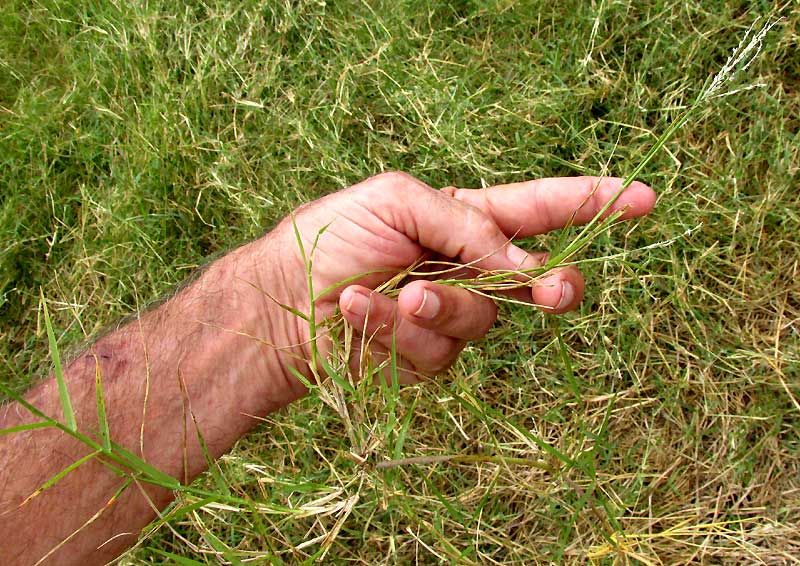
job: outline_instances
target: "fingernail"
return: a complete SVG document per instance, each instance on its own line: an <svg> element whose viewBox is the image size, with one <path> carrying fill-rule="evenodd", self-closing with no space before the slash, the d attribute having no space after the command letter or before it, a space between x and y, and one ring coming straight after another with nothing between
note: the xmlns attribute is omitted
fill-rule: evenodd
<svg viewBox="0 0 800 566"><path fill-rule="evenodd" d="M425 288L423 295L422 301L419 307L413 314L419 318L428 319L432 319L439 313L440 307L440 299L435 293Z"/></svg>
<svg viewBox="0 0 800 566"><path fill-rule="evenodd" d="M369 308L370 298L362 292L355 290L350 291L351 296L345 307L347 311L357 315L364 316L367 314Z"/></svg>
<svg viewBox="0 0 800 566"><path fill-rule="evenodd" d="M570 304L573 300L575 295L575 290L572 284L567 281L562 281L561 296L558 304L555 309L561 309L565 307Z"/></svg>
<svg viewBox="0 0 800 566"><path fill-rule="evenodd" d="M506 246L506 255L510 262L517 268L521 267L525 263L528 258L528 253L511 243Z"/></svg>

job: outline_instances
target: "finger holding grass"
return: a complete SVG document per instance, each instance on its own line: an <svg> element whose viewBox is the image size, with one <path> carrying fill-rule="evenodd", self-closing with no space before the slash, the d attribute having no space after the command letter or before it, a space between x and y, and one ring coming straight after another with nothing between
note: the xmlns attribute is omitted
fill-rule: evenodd
<svg viewBox="0 0 800 566"><path fill-rule="evenodd" d="M398 353L414 373L435 374L448 368L468 340L483 338L498 314L491 295L467 287L481 281L490 283L489 289L503 290L514 300L533 305L546 313L560 314L578 307L586 285L576 266L552 267L547 252L528 252L511 243L511 239L539 234L573 224L585 224L600 214L623 220L647 215L655 203L655 193L647 186L636 182L621 191L622 179L586 177L538 180L477 190L449 188L438 191L403 173L384 173L326 198L298 213L293 219L305 250L312 250L311 278L314 289L324 289L313 304L316 319L324 319L340 312L348 322L365 336L371 336L373 345L389 348L395 339ZM427 262L450 266L426 279L419 279L383 294L373 291L425 257L441 257L445 262ZM296 280L307 266L296 254L298 246L287 242L282 247L290 256L284 264L297 266ZM304 296L291 301L300 312L311 312L310 300ZM306 325L299 324L296 342L310 348ZM309 352L299 352L300 358L313 359Z"/></svg>
<svg viewBox="0 0 800 566"><path fill-rule="evenodd" d="M583 176L563 178L548 178L503 185L482 189L461 189L450 187L442 190L458 200L479 209L491 217L506 235L522 238L542 234L571 225L580 225L589 222L618 192L624 180L620 178ZM641 182L632 182L604 213L606 217L617 211L623 211L622 220L637 218L650 212L655 202L655 193L651 188Z"/></svg>
<svg viewBox="0 0 800 566"><path fill-rule="evenodd" d="M623 188L624 180L620 178L603 178L584 176L567 178L547 178L480 189L462 189L447 187L443 191L462 201L483 211L492 218L506 235L515 238L523 238L542 234L573 225L582 225L614 216L618 220L633 219L649 213L655 204L655 192L641 182L633 182ZM585 285L578 268L571 266L549 270L551 274L532 282L530 293L527 288L511 289L507 292L518 301L529 302L552 314L560 314L575 309L581 301ZM529 254L530 260L521 262L517 269L523 270L556 265L560 262L546 254Z"/></svg>
<svg viewBox="0 0 800 566"><path fill-rule="evenodd" d="M365 287L354 285L345 289L340 298L340 307L346 320L365 335L373 337L373 346L381 345L386 351L391 350L393 339L398 350L410 364L410 371L401 372L401 381L407 383L417 382L416 372L431 374L444 370L453 362L467 341L481 338L493 324L497 315L497 308L490 299L462 289L437 285L431 282L416 281L401 290L399 298L395 300Z"/></svg>

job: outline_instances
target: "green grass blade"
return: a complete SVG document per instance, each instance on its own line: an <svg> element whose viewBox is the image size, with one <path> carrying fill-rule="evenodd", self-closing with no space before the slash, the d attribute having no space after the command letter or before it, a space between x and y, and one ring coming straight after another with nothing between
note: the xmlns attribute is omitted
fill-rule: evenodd
<svg viewBox="0 0 800 566"><path fill-rule="evenodd" d="M190 415L201 449L208 471L211 475L218 490L226 495L230 495L230 489L223 472L221 468L211 454L208 448L207 444L198 424L194 414L190 408Z"/></svg>
<svg viewBox="0 0 800 566"><path fill-rule="evenodd" d="M559 348L559 352L565 367L565 373L568 384L576 401L580 406L582 403L582 394L579 386L575 378L574 371L560 328L560 318L557 326L556 333Z"/></svg>
<svg viewBox="0 0 800 566"><path fill-rule="evenodd" d="M571 468L582 469L580 463L552 446L529 431L507 419L504 415L495 409L489 406L481 400L465 391L461 394L451 393L454 399L463 407L489 425L491 420L512 430L526 438L536 445L553 458L559 460Z"/></svg>
<svg viewBox="0 0 800 566"><path fill-rule="evenodd" d="M45 414L27 401L19 394L0 380L0 391L6 396L19 404L35 416L40 418L49 423L53 426L57 426L59 423Z"/></svg>
<svg viewBox="0 0 800 566"><path fill-rule="evenodd" d="M28 430L32 430L42 428L47 428L55 426L52 422L37 422L28 424L11 427L4 429L0 429L0 435L11 434Z"/></svg>
<svg viewBox="0 0 800 566"><path fill-rule="evenodd" d="M20 395L0 381L0 392L19 404L33 415L41 419L43 423L60 430L93 450L100 451L108 458L121 465L126 466L127 464L125 460L114 452L112 443L112 451L107 451L99 444L92 439L76 431L69 428L64 424L59 422L45 414L27 401ZM104 465L116 473L122 475L122 471L117 468L105 460L101 460ZM34 426L33 428L39 428L39 426ZM42 423L41 427L46 426Z"/></svg>
<svg viewBox="0 0 800 566"><path fill-rule="evenodd" d="M175 478L159 470L142 459L116 443L112 443L112 451L119 456L122 462L130 469L143 475L145 480L156 480L158 484L173 490L179 490L181 486L180 482Z"/></svg>
<svg viewBox="0 0 800 566"><path fill-rule="evenodd" d="M399 385L398 364L396 342L396 332L392 332L392 343L390 351L390 381L388 384L386 379L382 374L379 378L380 382L385 404L386 421L384 425L384 437L387 447L395 447L392 453L396 452L396 437L397 431L395 430L397 422L396 409L399 390Z"/></svg>
<svg viewBox="0 0 800 566"><path fill-rule="evenodd" d="M420 476L425 483L427 488L457 522L463 524L467 523L469 516L455 507L441 492L436 486L433 480L424 475ZM413 515L413 511L409 510L409 515ZM454 498L454 501L458 502L458 498Z"/></svg>
<svg viewBox="0 0 800 566"><path fill-rule="evenodd" d="M216 501L216 499L211 497L206 497L189 504L181 506L177 506L175 502L163 512L161 516L157 520L150 524L150 528L155 531L161 526L170 522L174 522L190 513Z"/></svg>
<svg viewBox="0 0 800 566"><path fill-rule="evenodd" d="M209 530L207 530L202 533L204 539L215 551L219 553L234 566L241 566L242 562L238 559L231 549Z"/></svg>
<svg viewBox="0 0 800 566"><path fill-rule="evenodd" d="M355 394L355 390L352 384L348 380L346 376L339 375L339 374L322 355L319 359L320 364L329 378L346 392L351 394Z"/></svg>
<svg viewBox="0 0 800 566"><path fill-rule="evenodd" d="M95 378L96 400L96 405L98 421L98 429L102 446L107 451L111 451L111 443L109 426L104 398L101 373L99 361L95 358Z"/></svg>
<svg viewBox="0 0 800 566"><path fill-rule="evenodd" d="M289 365L290 366L286 366L291 374L296 378L310 391L314 390L317 386L309 381L298 369L294 367Z"/></svg>
<svg viewBox="0 0 800 566"><path fill-rule="evenodd" d="M404 444L414 413L418 398L415 397L407 411L401 423L400 429L398 432L394 447L393 459L397 460L402 459Z"/></svg>
<svg viewBox="0 0 800 566"><path fill-rule="evenodd" d="M396 330L392 333L391 360L391 376L392 394L393 408L399 393L400 387L398 369L398 359L396 335L397 334Z"/></svg>
<svg viewBox="0 0 800 566"><path fill-rule="evenodd" d="M320 238L329 227L332 223L332 221L320 228L317 233L311 249L309 253L309 257L313 257L314 253L318 246L319 240Z"/></svg>
<svg viewBox="0 0 800 566"><path fill-rule="evenodd" d="M53 361L55 378L57 382L59 394L64 419L64 423L70 430L77 431L77 426L74 412L63 372L62 364L48 310L43 291L40 292L46 328L50 350Z"/></svg>
<svg viewBox="0 0 800 566"><path fill-rule="evenodd" d="M296 241L304 264L307 264L307 257L301 234L300 235L299 229L296 223L296 219L292 213L291 217L293 229Z"/></svg>
<svg viewBox="0 0 800 566"><path fill-rule="evenodd" d="M20 505L20 507L26 504L46 490L54 485L73 471L88 461L93 459L97 456L101 454L101 451L94 451L77 460L56 474L56 475L49 479L24 500Z"/></svg>
<svg viewBox="0 0 800 566"><path fill-rule="evenodd" d="M179 565L184 566L207 566L208 562L201 562L193 559L187 558L171 552L152 547L148 547L148 550L162 556Z"/></svg>
<svg viewBox="0 0 800 566"><path fill-rule="evenodd" d="M318 300L337 288L343 287L355 281L360 280L371 275L379 274L383 273L388 274L394 272L391 270L372 270L355 275L344 279L325 288L321 291L315 294L314 299Z"/></svg>

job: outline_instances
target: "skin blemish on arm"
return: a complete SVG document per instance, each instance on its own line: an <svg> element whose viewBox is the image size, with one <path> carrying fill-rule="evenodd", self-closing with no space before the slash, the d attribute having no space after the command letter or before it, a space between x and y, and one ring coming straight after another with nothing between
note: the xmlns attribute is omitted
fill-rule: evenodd
<svg viewBox="0 0 800 566"><path fill-rule="evenodd" d="M81 364L74 369L80 369L94 376L97 364L99 364L101 375L104 380L116 379L130 369L132 358L139 354L134 349L141 349L141 344L135 344L128 336L123 337L104 338L94 345L76 360L76 364Z"/></svg>

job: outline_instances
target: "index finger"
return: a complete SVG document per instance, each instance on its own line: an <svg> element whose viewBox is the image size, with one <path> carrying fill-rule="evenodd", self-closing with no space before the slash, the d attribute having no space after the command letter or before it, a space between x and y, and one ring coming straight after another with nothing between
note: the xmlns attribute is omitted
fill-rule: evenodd
<svg viewBox="0 0 800 566"><path fill-rule="evenodd" d="M583 224L590 221L620 189L623 182L622 178L585 176L581 177L547 178L480 189L444 189L454 198L478 208L490 216L508 237L526 237L544 233L561 228L568 224ZM632 182L604 214L604 217L623 209L622 219L636 218L648 214L655 204L656 194L651 188L641 182Z"/></svg>

